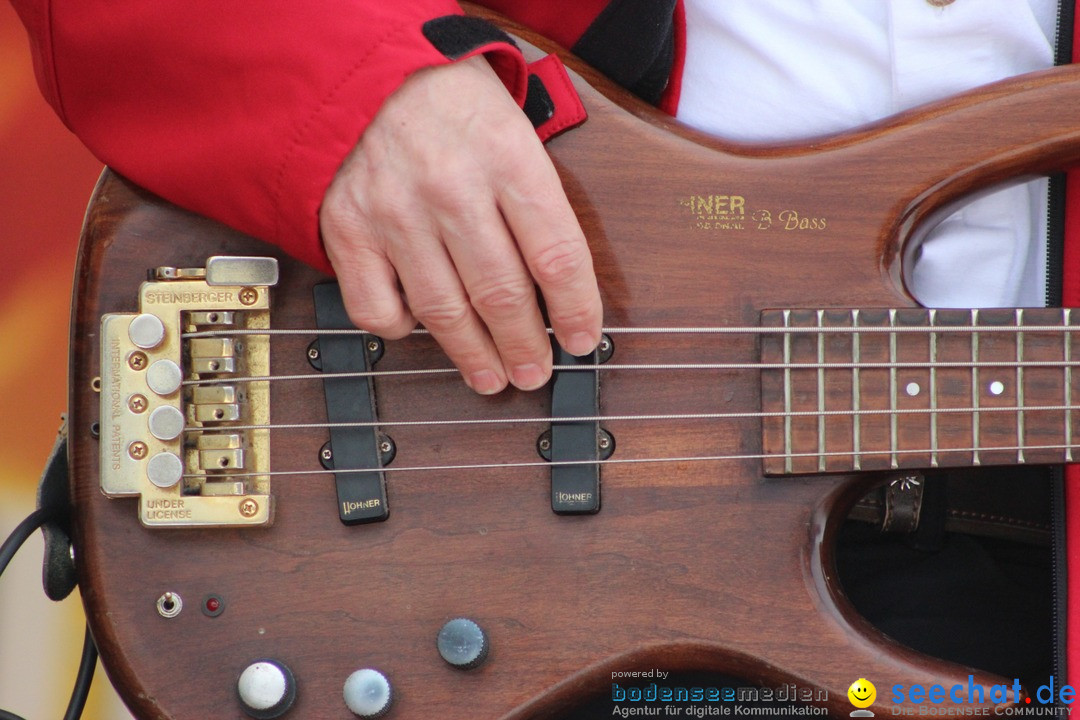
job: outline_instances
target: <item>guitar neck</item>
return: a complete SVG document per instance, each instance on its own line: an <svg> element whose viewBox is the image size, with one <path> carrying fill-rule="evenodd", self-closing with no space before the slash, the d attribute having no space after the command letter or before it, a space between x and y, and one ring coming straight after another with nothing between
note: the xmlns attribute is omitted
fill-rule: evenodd
<svg viewBox="0 0 1080 720"><path fill-rule="evenodd" d="M770 475L959 466L1062 463L1073 460L1074 420L1074 365L1080 354L1076 331L1080 313L1051 309L935 310L772 310L762 313L761 355L764 470Z"/></svg>

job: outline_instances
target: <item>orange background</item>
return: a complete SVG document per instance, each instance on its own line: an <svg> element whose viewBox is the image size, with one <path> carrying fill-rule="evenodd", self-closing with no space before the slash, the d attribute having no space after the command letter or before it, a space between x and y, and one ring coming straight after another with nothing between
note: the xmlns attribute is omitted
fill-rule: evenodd
<svg viewBox="0 0 1080 720"><path fill-rule="evenodd" d="M83 212L101 166L62 125L37 91L25 31L9 3L0 2L0 471L0 541L33 509L37 480L67 405L68 320L73 270ZM20 551L0 582L0 707L32 720L62 716L71 691L82 642L84 619L77 594L60 604L47 600L40 586L41 541L38 533ZM84 719L127 717L99 667Z"/></svg>

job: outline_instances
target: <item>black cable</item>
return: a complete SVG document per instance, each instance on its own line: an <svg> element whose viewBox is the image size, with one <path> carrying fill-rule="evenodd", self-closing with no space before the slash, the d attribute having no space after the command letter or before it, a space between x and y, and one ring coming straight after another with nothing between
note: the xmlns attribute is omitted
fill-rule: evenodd
<svg viewBox="0 0 1080 720"><path fill-rule="evenodd" d="M0 547L0 575L2 575L10 561L25 542L34 532L51 519L53 514L51 510L44 508L39 508L33 512L16 527Z"/></svg>
<svg viewBox="0 0 1080 720"><path fill-rule="evenodd" d="M82 654L74 688L66 711L63 720L78 720L81 716L86 703L99 655L88 625L85 632Z"/></svg>
<svg viewBox="0 0 1080 720"><path fill-rule="evenodd" d="M84 638L82 654L74 688L63 720L78 720L81 716L86 703L96 666L98 655L96 647L88 626ZM0 547L0 576L4 572L14 556L29 537L44 524L53 518L54 512L47 508L39 508L33 512L16 527ZM0 720L25 720L21 716L0 708Z"/></svg>

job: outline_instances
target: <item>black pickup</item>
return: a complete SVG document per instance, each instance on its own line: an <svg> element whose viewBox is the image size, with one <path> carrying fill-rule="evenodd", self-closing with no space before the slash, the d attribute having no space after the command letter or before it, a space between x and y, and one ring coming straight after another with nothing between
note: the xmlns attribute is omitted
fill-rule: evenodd
<svg viewBox="0 0 1080 720"><path fill-rule="evenodd" d="M331 427L327 455L332 461L323 463L335 470L338 510L341 522L347 525L384 521L388 516L385 481L379 449L380 439L375 425L354 427ZM353 377L328 377L323 380L328 423L372 423L377 420L373 381L370 376ZM367 334L328 334L317 337L320 369L326 373L371 372L373 359L367 349L371 342L381 342L375 336ZM314 286L314 302L318 327L322 329L356 329L346 314L338 285L334 282Z"/></svg>

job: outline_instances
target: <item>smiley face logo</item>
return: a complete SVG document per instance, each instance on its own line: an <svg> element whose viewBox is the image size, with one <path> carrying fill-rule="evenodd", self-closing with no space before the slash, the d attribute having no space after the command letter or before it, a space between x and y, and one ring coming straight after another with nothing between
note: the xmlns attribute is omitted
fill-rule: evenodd
<svg viewBox="0 0 1080 720"><path fill-rule="evenodd" d="M860 709L868 707L873 704L876 698L876 688L872 683L864 678L860 678L852 683L847 692L848 697L853 706Z"/></svg>

